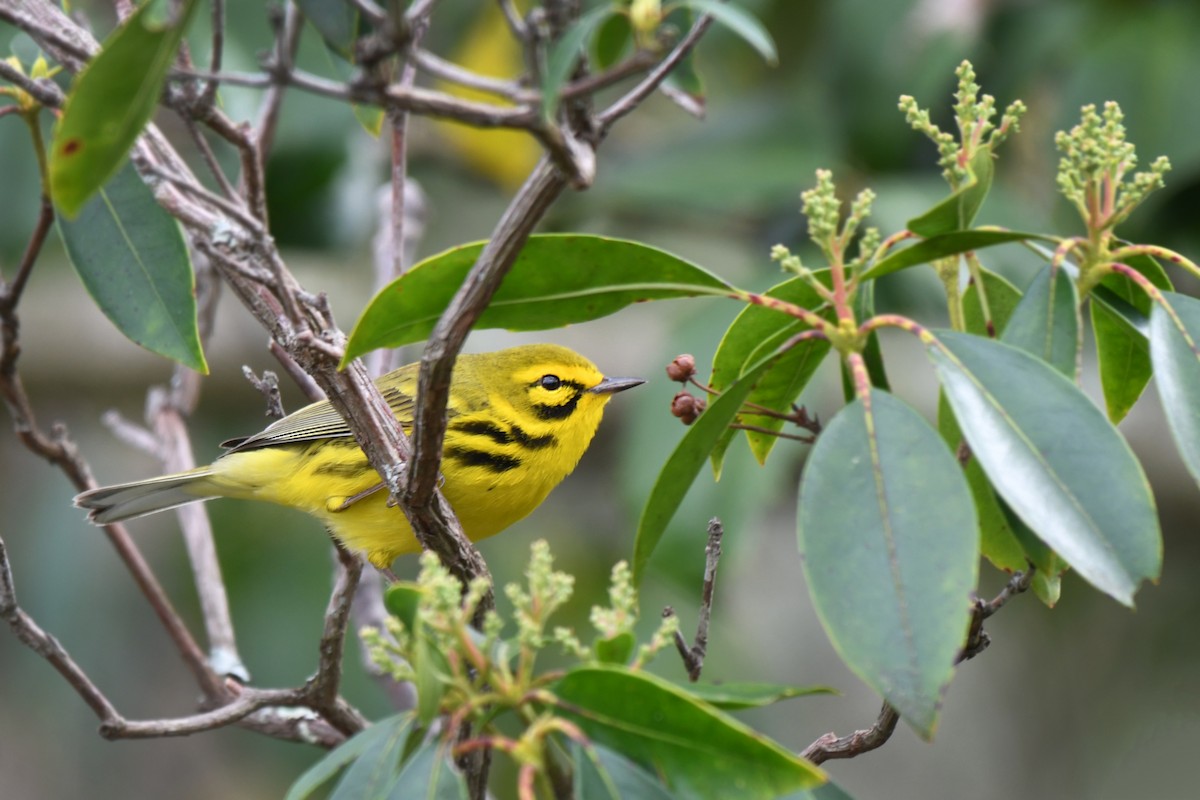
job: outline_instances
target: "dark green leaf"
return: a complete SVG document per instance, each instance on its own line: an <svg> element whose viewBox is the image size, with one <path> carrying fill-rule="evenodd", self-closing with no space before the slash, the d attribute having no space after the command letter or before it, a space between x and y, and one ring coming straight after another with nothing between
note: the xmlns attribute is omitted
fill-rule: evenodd
<svg viewBox="0 0 1200 800"><path fill-rule="evenodd" d="M174 21L165 19L166 0L146 3L106 40L101 50L75 79L51 142L49 170L51 194L56 206L68 217L75 217L88 199L116 174L131 147L153 115L188 21L197 2L187 0Z"/></svg>
<svg viewBox="0 0 1200 800"><path fill-rule="evenodd" d="M1008 571L1022 570L1026 568L1025 552L1013 531L1009 517L1005 513L978 461L971 457L963 470L974 499L981 530L981 553L998 568ZM1002 277L987 270L981 270L982 288L972 281L962 296L963 316L967 332L982 336L989 335L989 318L991 333L1002 334L1021 298L1021 292ZM944 394L939 392L938 429L944 440L955 453L964 442L956 420ZM986 297L987 313L985 313L983 297Z"/></svg>
<svg viewBox="0 0 1200 800"><path fill-rule="evenodd" d="M909 406L886 392L872 389L867 403L862 398L841 410L823 429L807 460L800 486L798 534L805 573L815 608L836 650L851 669L895 707L923 738L932 737L942 694L952 677L954 660L965 639L970 613L967 598L976 585L979 551L975 510L962 471L935 431Z"/></svg>
<svg viewBox="0 0 1200 800"><path fill-rule="evenodd" d="M832 781L830 781L810 791L793 792L777 799L779 800L854 800L850 795Z"/></svg>
<svg viewBox="0 0 1200 800"><path fill-rule="evenodd" d="M1170 309L1156 304L1151 312L1151 353L1161 401L1177 448L1188 470L1196 480L1200 483L1200 346L1200 301L1174 292L1163 292Z"/></svg>
<svg viewBox="0 0 1200 800"><path fill-rule="evenodd" d="M688 684L684 687L685 691L717 708L725 710L737 710L765 706L784 700L798 697L821 694L838 694L834 688L823 686L798 686L753 682L731 682L716 684Z"/></svg>
<svg viewBox="0 0 1200 800"><path fill-rule="evenodd" d="M890 388L887 376L877 333L873 331L868 336L867 342L862 354L866 365L872 386L889 392ZM856 318L860 320L867 320L875 315L875 284L872 280L862 284L855 298L855 310Z"/></svg>
<svg viewBox="0 0 1200 800"><path fill-rule="evenodd" d="M297 4L303 14L319 33L329 48L348 61L353 60L353 46L358 34L359 24L359 12L352 2L345 0L297 0Z"/></svg>
<svg viewBox="0 0 1200 800"><path fill-rule="evenodd" d="M1099 375L1109 419L1115 424L1121 421L1141 396L1152 374L1149 342L1147 338L1149 313L1152 302L1143 290L1123 275L1111 272L1093 292L1090 306L1095 337ZM1164 270L1154 259L1147 256L1136 256L1125 261L1144 275L1159 289L1170 291L1173 287Z"/></svg>
<svg viewBox="0 0 1200 800"><path fill-rule="evenodd" d="M632 29L627 15L616 13L603 20L596 34L593 44L594 67L598 70L604 70L614 65L629 53L633 43Z"/></svg>
<svg viewBox="0 0 1200 800"><path fill-rule="evenodd" d="M208 373L199 338L193 272L188 250L178 223L161 208L129 162L82 209L73 221L59 215L58 225L71 262L98 307L126 337L145 348L201 372Z"/></svg>
<svg viewBox="0 0 1200 800"><path fill-rule="evenodd" d="M753 47L768 64L778 65L778 57L773 39L759 20L743 8L737 5L718 2L714 0L681 0L683 5L703 14L712 16L714 20L728 28Z"/></svg>
<svg viewBox="0 0 1200 800"><path fill-rule="evenodd" d="M1142 578L1157 578L1161 565L1161 537L1152 497L1142 469L1123 439L1078 387L1044 362L1006 344L966 334L940 331L927 348L965 437L996 490L1027 525L1093 585L1129 606Z"/></svg>
<svg viewBox="0 0 1200 800"><path fill-rule="evenodd" d="M659 88L666 96L690 114L698 118L703 118L706 111L706 91L704 82L697 66L697 49L694 48L687 53L667 76ZM696 13L690 8L683 6L675 9L667 18L667 24L674 24L681 32L690 30L695 21Z"/></svg>
<svg viewBox="0 0 1200 800"><path fill-rule="evenodd" d="M426 739L407 759L391 789L389 800L465 800L469 797L464 776L455 769L451 762L444 737L435 737Z"/></svg>
<svg viewBox="0 0 1200 800"><path fill-rule="evenodd" d="M411 722L411 714L403 714L373 725L369 730L382 726L386 728L364 748L358 758L350 763L328 800L383 800L388 797L399 773Z"/></svg>
<svg viewBox="0 0 1200 800"><path fill-rule="evenodd" d="M1004 330L1002 341L1027 352L1044 361L1072 380L1077 379L1081 341L1078 298L1073 281L1063 269L1053 270L1049 264L1034 277Z"/></svg>
<svg viewBox="0 0 1200 800"><path fill-rule="evenodd" d="M423 591L417 583L401 581L391 584L388 588L384 598L386 607L389 613L398 618L408 632L412 632Z"/></svg>
<svg viewBox="0 0 1200 800"><path fill-rule="evenodd" d="M597 659L604 663L621 664L628 663L636 644L636 638L631 632L625 632L609 638L597 639L594 646Z"/></svg>
<svg viewBox="0 0 1200 800"><path fill-rule="evenodd" d="M1007 280L999 275L985 269L981 271L983 285L982 290L973 282L967 288L962 297L963 312L967 332L983 336L998 336L1005 330L1006 326L1021 298L1021 292ZM984 314L984 302L985 298L988 314ZM989 314L992 323L990 332L988 324Z"/></svg>
<svg viewBox="0 0 1200 800"><path fill-rule="evenodd" d="M788 315L758 305L747 305L734 320L724 335L714 356L710 386L720 392L740 377L744 370L800 332L809 329L808 325ZM745 401L783 412L788 411L829 351L829 342L824 339L813 339L799 344L781 356L776 363L756 384ZM818 310L824 301L804 279L794 278L770 288L765 295L812 310ZM751 450L760 463L764 463L778 437L753 431L745 431ZM777 431L782 429L785 421L772 417L742 413L735 421ZM736 431L728 428L712 452L713 473L719 478L724 454ZM817 273L818 279L827 284L830 280L828 269Z"/></svg>
<svg viewBox="0 0 1200 800"><path fill-rule="evenodd" d="M570 77L585 47L601 25L609 16L615 13L611 5L603 5L579 17L562 35L550 50L545 70L542 77L543 117L548 120L554 118L559 102L559 93Z"/></svg>
<svg viewBox="0 0 1200 800"><path fill-rule="evenodd" d="M571 743L572 761L575 766L574 775L574 800L674 800L675 796L664 787L655 776L615 751L599 745L593 745L585 748L577 743Z"/></svg>
<svg viewBox="0 0 1200 800"><path fill-rule="evenodd" d="M669 778L672 793L680 798L740 799L771 798L795 789L811 788L825 780L821 770L727 715L689 696L686 691L652 674L614 666L586 666L571 670L551 690L563 702L554 712L574 720L593 742L609 748Z"/></svg>
<svg viewBox="0 0 1200 800"><path fill-rule="evenodd" d="M650 557L687 492L726 429L736 416L744 400L764 371L770 367L776 355L770 355L743 374L741 378L723 391L689 428L661 470L641 515L636 536L633 560L634 584L640 584Z"/></svg>
<svg viewBox="0 0 1200 800"><path fill-rule="evenodd" d="M724 295L732 290L727 283L701 268L664 251L636 242L582 234L549 234L531 236L475 328L505 328L511 330L542 330L603 317L637 301L704 295ZM342 365L370 350L417 342L427 337L466 277L483 248L484 242L454 248L420 263L378 293L356 323Z"/></svg>
<svg viewBox="0 0 1200 800"><path fill-rule="evenodd" d="M923 237L928 238L956 231L966 231L972 224L990 189L994 173L994 163L990 148L980 148L970 163L970 177L961 187L944 200L925 213L908 221L907 229Z"/></svg>
<svg viewBox="0 0 1200 800"><path fill-rule="evenodd" d="M350 762L356 760L368 750L375 747L379 742L388 740L398 732L404 732L412 723L412 713L404 713L377 722L349 739L329 752L299 777L291 786L284 800L304 800Z"/></svg>
<svg viewBox="0 0 1200 800"><path fill-rule="evenodd" d="M942 234L922 241L892 253L866 271L862 277L863 281L873 279L913 266L930 262L936 259L1006 243L1034 239L1049 240L1036 234L1008 231L973 229Z"/></svg>
<svg viewBox="0 0 1200 800"><path fill-rule="evenodd" d="M429 633L422 627L414 636L415 685L417 696L417 718L423 726L428 726L439 714L446 686L444 680L448 672L444 656L430 640Z"/></svg>

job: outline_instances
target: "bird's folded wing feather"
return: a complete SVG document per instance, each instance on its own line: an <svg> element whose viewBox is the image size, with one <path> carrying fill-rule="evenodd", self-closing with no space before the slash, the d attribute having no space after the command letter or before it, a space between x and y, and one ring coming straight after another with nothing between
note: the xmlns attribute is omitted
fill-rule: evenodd
<svg viewBox="0 0 1200 800"><path fill-rule="evenodd" d="M259 433L245 438L228 440L221 444L232 452L324 439L348 437L352 434L346 422L328 401L321 401L301 409L277 421ZM411 395L394 386L380 389L393 413L400 421L405 432L409 433L414 412L414 403Z"/></svg>

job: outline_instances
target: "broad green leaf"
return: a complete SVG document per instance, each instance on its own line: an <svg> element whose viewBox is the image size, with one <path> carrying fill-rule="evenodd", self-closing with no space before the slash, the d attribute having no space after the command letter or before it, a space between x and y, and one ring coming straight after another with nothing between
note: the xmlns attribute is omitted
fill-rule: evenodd
<svg viewBox="0 0 1200 800"><path fill-rule="evenodd" d="M907 229L927 239L939 235L968 229L975 218L990 189L994 173L994 163L990 148L980 148L970 163L970 177L962 186L927 212L907 222Z"/></svg>
<svg viewBox="0 0 1200 800"><path fill-rule="evenodd" d="M659 473L640 518L634 546L633 568L635 586L640 584L650 557L687 492L728 426L735 418L744 400L760 377L770 366L775 356L770 355L744 373L740 379L725 389L691 425Z"/></svg>
<svg viewBox="0 0 1200 800"><path fill-rule="evenodd" d="M774 66L778 64L778 57L773 39L760 21L742 7L731 3L727 4L713 0L682 0L682 4L693 10L712 17L717 22L729 29L753 47L767 63Z"/></svg>
<svg viewBox="0 0 1200 800"><path fill-rule="evenodd" d="M594 61L594 69L605 70L619 62L631 50L633 43L633 35L628 15L617 13L607 17L599 26L592 44L592 54Z"/></svg>
<svg viewBox="0 0 1200 800"><path fill-rule="evenodd" d="M402 581L391 584L388 588L384 598L385 606L389 613L398 618L408 632L413 631L417 612L424 590L414 582Z"/></svg>
<svg viewBox="0 0 1200 800"><path fill-rule="evenodd" d="M713 359L713 371L709 386L720 392L740 377L744 370L800 332L809 329L808 325L781 312L755 305L747 305L734 320L722 338ZM829 341L815 338L799 344L780 357L773 366L757 383L745 401L783 412L788 411L829 351ZM824 301L804 279L793 278L769 289L765 295L812 310L818 310ZM764 463L778 437L753 431L745 431L751 450L760 463ZM782 429L784 422L776 418L746 413L739 415L735 421L777 431ZM727 429L711 456L714 473L719 479L724 453L737 430ZM830 280L828 269L817 273L818 279L827 284Z"/></svg>
<svg viewBox="0 0 1200 800"><path fill-rule="evenodd" d="M188 21L197 3L193 0L185 2L174 19L167 18L169 4L164 0L153 0L140 8L104 42L101 50L76 77L55 130L50 149L49 178L51 195L57 208L68 217L74 218L89 199L116 174L131 147L152 117Z"/></svg>
<svg viewBox="0 0 1200 800"><path fill-rule="evenodd" d="M924 739L932 737L941 697L951 678L956 657L966 635L970 617L969 594L976 586L979 552L975 507L961 469L935 431L909 406L886 392L871 389L868 402L860 398L841 410L824 428L806 462L800 486L798 536L806 578L817 614L839 655L859 677L881 694Z"/></svg>
<svg viewBox="0 0 1200 800"><path fill-rule="evenodd" d="M638 301L705 295L726 295L732 290L726 282L697 266L664 251L636 242L582 234L548 234L531 236L475 327L515 330L542 330L603 317ZM343 366L356 357L379 347L398 347L427 337L463 282L484 246L482 242L454 248L420 263L376 294L357 322L349 340Z"/></svg>
<svg viewBox="0 0 1200 800"><path fill-rule="evenodd" d="M963 294L962 302L965 325L968 332L983 336L999 335L1004 331L1009 319L1021 299L1021 293L1010 281L995 273L985 269L981 272L983 283L982 294L979 287L973 281ZM987 310L990 314L993 329L990 333L987 324L988 320L983 307L983 297L986 297Z"/></svg>
<svg viewBox="0 0 1200 800"><path fill-rule="evenodd" d="M356 760L349 764L328 800L382 800L389 795L399 773L411 722L411 714L403 714L373 725L371 729L381 726L385 729L366 746Z"/></svg>
<svg viewBox="0 0 1200 800"><path fill-rule="evenodd" d="M430 640L429 633L422 624L419 631L415 634L414 651L415 687L417 694L417 718L423 726L428 726L439 714L441 707L441 701L446 689L444 678L448 672L443 655Z"/></svg>
<svg viewBox="0 0 1200 800"><path fill-rule="evenodd" d="M337 772L375 746L378 742L387 740L399 731L406 731L412 724L412 713L404 713L376 722L329 752L299 777L290 787L285 800L304 800L334 776Z"/></svg>
<svg viewBox="0 0 1200 800"><path fill-rule="evenodd" d="M874 330L868 336L867 342L862 354L866 365L872 386L885 391L890 391L890 385L887 377L878 335ZM866 320L875 316L875 282L871 281L862 284L855 298L855 315L858 320Z"/></svg>
<svg viewBox="0 0 1200 800"><path fill-rule="evenodd" d="M878 278L896 271L942 258L1005 243L1038 239L1051 241L1045 237L1030 233L996 230L972 229L941 234L918 242L908 247L897 250L875 264L861 276L864 281Z"/></svg>
<svg viewBox="0 0 1200 800"><path fill-rule="evenodd" d="M835 689L825 686L794 686L778 684L754 682L729 682L716 684L688 684L682 688L690 694L717 708L725 710L737 710L767 706L783 700L805 696L823 694L838 694Z"/></svg>
<svg viewBox="0 0 1200 800"><path fill-rule="evenodd" d="M975 506L980 530L980 550L982 555L997 568L1009 572L1023 570L1027 565L1025 551L1011 527L1010 522L993 490L989 481L977 459L970 457L963 469ZM938 431L946 445L957 455L965 444L960 429L943 391L939 394L938 413Z"/></svg>
<svg viewBox="0 0 1200 800"><path fill-rule="evenodd" d="M665 95L688 113L698 118L703 118L706 111L706 91L703 79L696 64L698 58L697 49L694 48L687 53L667 76L659 88ZM666 22L673 25L681 31L689 31L695 21L696 13L690 8L681 5L668 15Z"/></svg>
<svg viewBox="0 0 1200 800"><path fill-rule="evenodd" d="M652 674L614 666L588 666L572 669L550 689L562 702L553 711L574 721L591 740L668 777L671 792L682 800L690 798L738 799L773 798L787 791L814 787L826 779L818 768L722 712L688 695L686 691Z"/></svg>
<svg viewBox="0 0 1200 800"><path fill-rule="evenodd" d="M964 435L995 488L1018 516L1042 539L1093 585L1129 606L1141 579L1156 579L1161 567L1161 536L1154 504L1144 473L1124 440L1075 384L1042 361L1012 346L975 336L947 331L929 342L928 352Z"/></svg>
<svg viewBox="0 0 1200 800"><path fill-rule="evenodd" d="M598 638L593 645L597 659L603 663L622 664L628 663L636 645L636 637L631 633L627 631L608 638Z"/></svg>
<svg viewBox="0 0 1200 800"><path fill-rule="evenodd" d="M1049 264L1034 277L1004 330L1002 341L1027 352L1044 361L1072 380L1077 380L1081 342L1078 296L1073 282L1064 269L1053 270Z"/></svg>
<svg viewBox="0 0 1200 800"><path fill-rule="evenodd" d="M1109 419L1115 424L1121 421L1141 396L1152 374L1152 368L1147 329L1152 302L1145 292L1124 276L1112 272L1102 280L1103 294L1093 291L1090 307L1096 346L1099 375ZM1144 275L1159 289L1170 291L1173 287L1164 270L1154 259L1147 256L1137 256L1125 261ZM1113 296L1121 299L1122 303L1110 302Z"/></svg>
<svg viewBox="0 0 1200 800"><path fill-rule="evenodd" d="M668 791L654 775L618 753L600 745L592 745L586 748L575 742L571 744L572 762L575 766L573 775L574 785L573 800L674 800L675 796Z"/></svg>
<svg viewBox="0 0 1200 800"><path fill-rule="evenodd" d="M179 224L158 205L150 189L141 180L129 162L97 194L84 204L75 220L59 215L58 224L70 261L99 308L124 335L137 344L202 373L208 373L199 338L193 268Z"/></svg>
<svg viewBox="0 0 1200 800"><path fill-rule="evenodd" d="M1163 292L1164 297L1171 306L1169 310L1156 303L1151 312L1151 352L1160 398L1177 448L1189 472L1200 483L1200 346L1200 302L1190 297L1172 292Z"/></svg>
<svg viewBox="0 0 1200 800"><path fill-rule="evenodd" d="M615 13L612 5L602 5L579 17L562 35L550 50L542 77L542 115L547 120L554 118L559 102L559 93L568 80L585 47L607 18Z"/></svg>
<svg viewBox="0 0 1200 800"><path fill-rule="evenodd" d="M467 800L468 794L465 778L454 767L450 760L444 737L440 736L426 739L406 760L388 795L389 800Z"/></svg>
<svg viewBox="0 0 1200 800"><path fill-rule="evenodd" d="M975 503L981 531L980 545L982 555L997 567L1009 572L1026 569L1025 551L1013 530L1009 516L1005 513L977 459L971 458L963 469ZM979 286L972 282L961 297L966 332L982 336L989 335L989 314L991 323L991 331L998 335L1003 332L1021 297L1020 291L1004 278L987 270L982 270L983 293L986 297L988 314L985 314ZM938 417L938 429L943 439L955 453L964 442L960 430L943 392L939 392Z"/></svg>
<svg viewBox="0 0 1200 800"><path fill-rule="evenodd" d="M347 61L353 61L353 47L359 31L360 13L353 3L346 0L297 0L297 4L305 17L319 33L329 48Z"/></svg>

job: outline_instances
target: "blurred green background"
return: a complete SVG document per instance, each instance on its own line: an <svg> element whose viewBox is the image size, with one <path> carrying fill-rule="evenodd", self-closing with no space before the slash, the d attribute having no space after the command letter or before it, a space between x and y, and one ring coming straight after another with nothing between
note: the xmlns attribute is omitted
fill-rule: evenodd
<svg viewBox="0 0 1200 800"><path fill-rule="evenodd" d="M708 83L708 120L697 122L660 97L648 103L604 142L594 188L562 198L544 228L626 236L674 251L748 288L763 289L781 279L766 253L777 242L804 248L798 196L818 167L832 167L844 198L868 184L879 193L873 221L889 234L945 194L932 145L908 129L895 105L900 93L914 94L947 127L956 64L968 57L1001 107L1019 96L1031 108L1019 134L1003 146L994 189L978 221L1066 235L1081 230L1075 212L1054 192L1054 132L1074 124L1081 104L1119 100L1144 164L1165 153L1175 165L1167 184L1123 229L1124 236L1200 255L1195 219L1200 203L1200 6L1193 2L989 2L979 0L804 2L747 2L776 38L781 65L769 69L737 38L718 28L702 43L699 65ZM1195 798L1193 750L1200 737L1200 642L1191 632L1200 610L1200 542L1194 534L1200 495L1170 446L1152 387L1122 428L1146 465L1163 519L1167 558L1161 584L1144 588L1132 613L1068 575L1056 610L1024 596L988 623L993 648L960 670L946 697L938 737L925 744L903 726L884 749L852 761L828 764L831 774L856 798ZM836 685L844 695L796 700L744 717L795 750L830 730L843 734L874 721L879 701L840 663L811 612L794 543L795 487L804 448L782 445L762 469L739 443L718 485L703 473L654 558L642 601L647 630L667 603L679 610L686 632L695 624L707 517L720 515L727 531L705 678ZM582 466L532 517L481 546L499 583L518 580L531 540L548 537L561 568L578 575L577 592L562 622L582 627L614 561L629 556L638 512L660 467L684 430L667 412L675 388L661 370L678 352L693 352L704 371L737 306L727 301L646 304L601 321L531 337L484 330L469 341L475 351L536 339L577 347L611 374L648 376L648 385L617 399ZM190 713L198 692L102 535L83 521L64 477L0 435L0 520L23 608L63 643L127 717L154 718ZM233 728L178 740L105 743L90 712L49 666L0 630L0 794L7 799L89 797L259 798L279 796L319 752ZM366 136L345 107L293 93L288 98L268 177L273 232L307 289L328 292L341 326L349 327L369 297L377 191L386 173L386 147ZM22 373L43 425L63 420L103 483L149 476L157 465L114 439L98 420L108 408L139 420L147 384L167 380L171 366L124 341L96 311L54 241L38 265L22 306ZM243 656L260 686L296 685L312 672L330 580L330 549L316 522L274 507L219 500L210 506ZM409 164L427 194L428 218L421 254L486 237L513 190L502 179L522 145L509 142L488 155L445 129L416 120ZM261 397L241 378L241 365L273 369L262 330L226 295L208 357L212 369L191 431L198 460L216 457L216 442L263 426ZM36 178L24 128L13 117L0 122L0 264L10 277L36 215ZM171 514L133 523L133 534L195 631L200 622L184 551ZM470 62L490 24L476 2L449 0L440 6L428 42L434 51ZM895 391L932 416L933 376L916 343L894 336L884 341ZM879 304L941 324L941 297L928 267L885 279ZM262 4L231 4L226 67L251 70L268 39ZM345 694L373 717L387 712L386 699L349 653ZM984 262L1024 286L1036 263L1018 247L984 252ZM835 373L827 370L805 397L810 409L828 419L841 403ZM253 118L257 93L227 90L222 100L233 119ZM302 63L316 72L331 69L317 37L303 42ZM0 40L28 59L31 42L0 26ZM676 680L684 674L673 653L654 667ZM203 55L205 14L200 13L192 44ZM984 566L984 588L997 589L1003 578ZM301 400L285 386L289 410Z"/></svg>

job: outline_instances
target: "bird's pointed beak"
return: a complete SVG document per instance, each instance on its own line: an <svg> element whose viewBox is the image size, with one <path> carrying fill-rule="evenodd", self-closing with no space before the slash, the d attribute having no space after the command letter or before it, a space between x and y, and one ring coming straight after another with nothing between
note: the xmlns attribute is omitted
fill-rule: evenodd
<svg viewBox="0 0 1200 800"><path fill-rule="evenodd" d="M624 377L605 377L600 383L588 390L589 392L597 394L611 394L623 391L640 385L645 383L645 379Z"/></svg>

